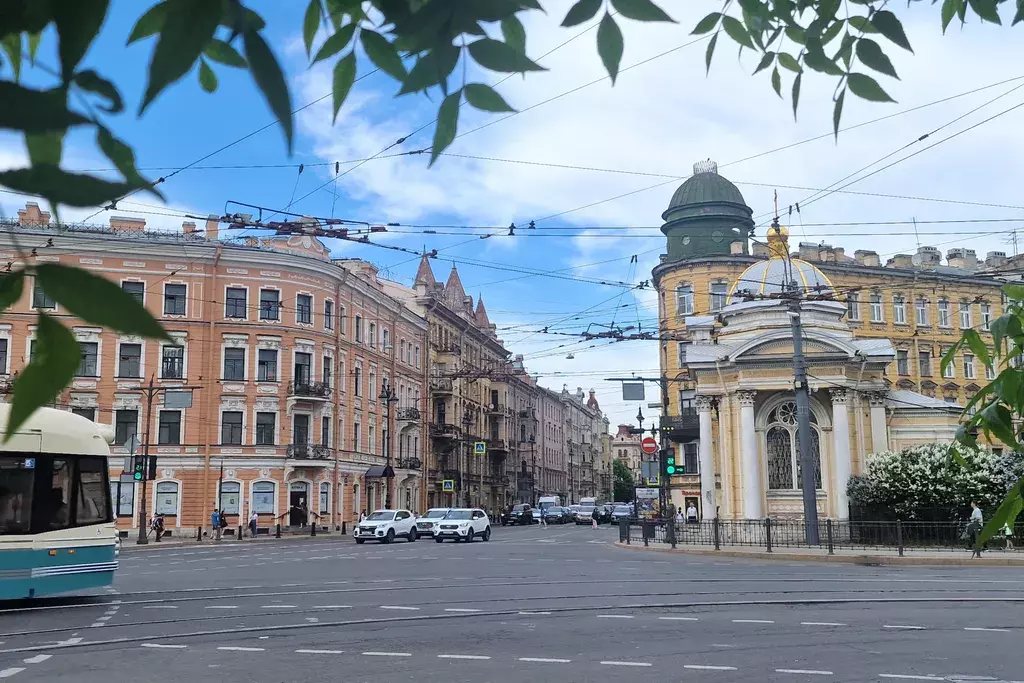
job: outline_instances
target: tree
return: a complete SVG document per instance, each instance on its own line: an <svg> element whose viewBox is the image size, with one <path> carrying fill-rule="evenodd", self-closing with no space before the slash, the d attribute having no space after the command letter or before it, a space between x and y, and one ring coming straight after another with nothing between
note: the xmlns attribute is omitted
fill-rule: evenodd
<svg viewBox="0 0 1024 683"><path fill-rule="evenodd" d="M617 458L613 460L613 497L615 501L622 502L633 500L634 496L635 481L633 473L622 459Z"/></svg>
<svg viewBox="0 0 1024 683"><path fill-rule="evenodd" d="M0 0L0 128L22 132L31 164L26 168L0 169L0 186L48 200L57 219L59 205L116 207L118 201L139 191L156 194L162 179L148 180L137 171L133 149L114 135L110 118L125 112L125 100L115 82L79 65L106 19L110 0ZM470 64L508 75L544 70L527 55L527 34L519 15L544 10L539 0L309 0L301 19L302 35L311 64L333 62L333 110L336 118L361 70L356 46L374 67L401 84L397 94L441 92L430 157L431 165L455 138L462 104L490 112L515 111L489 84L466 81ZM719 0L720 9L705 16L691 31L706 43L705 58L708 70L720 36L760 55L755 74L769 69L772 88L782 97L782 72L792 81L786 86L796 115L803 77L808 70L835 79L833 122L837 134L846 93L873 102L892 101L871 73L898 77L882 45L912 50L900 21L883 0ZM264 34L267 22L241 0L162 0L141 14L126 42L155 39L138 116L170 86L194 71L204 91L212 93L219 87L215 67L248 70L292 148L294 108L286 78ZM159 324L125 294L107 287L87 272L56 266L43 278L20 248L20 274L8 275L0 286L0 311L18 298L25 274L39 276L47 293L85 321L124 332L166 337ZM8 435L37 407L51 401L72 379L79 354L74 336L56 319L40 313L37 323L41 349L15 383ZM624 51L620 21L676 22L652 0L576 0L560 23L566 29L600 18L596 32L597 54L614 83ZM96 144L123 176L117 181L61 169L63 140L69 128L95 129ZM1000 9L1008 0L943 0L940 10L943 30L956 18L963 24L969 17L1000 24ZM51 67L35 60L41 37L51 26L58 39L59 66ZM51 88L33 88L20 84L22 67L41 70L55 80ZM107 307L86 306L73 290L82 284L109 297ZM1024 18L1024 0L1017 0L1013 24Z"/></svg>

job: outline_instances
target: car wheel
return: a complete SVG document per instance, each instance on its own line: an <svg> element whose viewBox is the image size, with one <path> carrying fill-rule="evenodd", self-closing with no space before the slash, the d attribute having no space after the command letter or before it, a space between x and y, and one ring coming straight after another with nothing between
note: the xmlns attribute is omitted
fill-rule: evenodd
<svg viewBox="0 0 1024 683"><path fill-rule="evenodd" d="M363 544L365 539L356 538L355 540L357 544Z"/></svg>
<svg viewBox="0 0 1024 683"><path fill-rule="evenodd" d="M485 542L489 541L491 536L491 529L489 525L485 530L484 533L482 537Z"/></svg>
<svg viewBox="0 0 1024 683"><path fill-rule="evenodd" d="M465 542L468 543L472 542L474 540L475 534L474 528L471 525L468 530L467 534L465 538Z"/></svg>
<svg viewBox="0 0 1024 683"><path fill-rule="evenodd" d="M415 527L411 529L408 535L408 542L415 542L418 537L418 533Z"/></svg>
<svg viewBox="0 0 1024 683"><path fill-rule="evenodd" d="M435 537L435 542L440 544L441 543L443 542L443 538L439 537Z"/></svg>
<svg viewBox="0 0 1024 683"><path fill-rule="evenodd" d="M386 534L382 541L382 542L386 544L390 544L395 538L395 534L393 529L389 529Z"/></svg>

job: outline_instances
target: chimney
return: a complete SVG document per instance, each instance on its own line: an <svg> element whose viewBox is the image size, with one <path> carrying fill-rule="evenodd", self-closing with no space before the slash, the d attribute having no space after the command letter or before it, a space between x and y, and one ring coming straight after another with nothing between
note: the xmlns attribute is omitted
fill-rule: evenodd
<svg viewBox="0 0 1024 683"><path fill-rule="evenodd" d="M877 252L870 250L856 250L854 254L855 259L859 264L870 267L880 267L880 260Z"/></svg>
<svg viewBox="0 0 1024 683"><path fill-rule="evenodd" d="M182 224L182 230L184 235L191 238L196 236L196 224L192 221L184 221Z"/></svg>
<svg viewBox="0 0 1024 683"><path fill-rule="evenodd" d="M738 241L730 242L730 255L743 255L743 243Z"/></svg>
<svg viewBox="0 0 1024 683"><path fill-rule="evenodd" d="M903 269L913 269L913 256L906 254L897 254L889 259L886 264L886 267L889 267Z"/></svg>
<svg viewBox="0 0 1024 683"><path fill-rule="evenodd" d="M210 213L206 222L205 232L207 240L219 240L219 227L220 217Z"/></svg>
<svg viewBox="0 0 1024 683"><path fill-rule="evenodd" d="M27 202L25 209L18 209L18 223L23 226L32 227L44 226L49 225L51 216L49 212L41 211L37 203L33 202Z"/></svg>
<svg viewBox="0 0 1024 683"><path fill-rule="evenodd" d="M1006 264L1007 260L1006 252L996 251L991 251L986 254L985 265L990 268L1000 267Z"/></svg>
<svg viewBox="0 0 1024 683"><path fill-rule="evenodd" d="M759 242L752 242L752 252L755 257L766 258L770 256L771 252L769 246L763 243Z"/></svg>
<svg viewBox="0 0 1024 683"><path fill-rule="evenodd" d="M820 250L818 244L801 242L799 245L799 258L806 261L820 261Z"/></svg>
<svg viewBox="0 0 1024 683"><path fill-rule="evenodd" d="M964 268L966 265L965 250L962 248L952 248L947 251L947 262L948 266L958 268Z"/></svg>
<svg viewBox="0 0 1024 683"><path fill-rule="evenodd" d="M835 247L833 251L834 258L835 262L840 263L846 262L845 248L841 247Z"/></svg>
<svg viewBox="0 0 1024 683"><path fill-rule="evenodd" d="M111 216L109 220L110 227L112 231L117 232L134 233L139 234L145 232L146 220L129 217Z"/></svg>
<svg viewBox="0 0 1024 683"><path fill-rule="evenodd" d="M913 258L913 263L923 268L933 268L941 263L941 253L936 247L930 246L920 246Z"/></svg>

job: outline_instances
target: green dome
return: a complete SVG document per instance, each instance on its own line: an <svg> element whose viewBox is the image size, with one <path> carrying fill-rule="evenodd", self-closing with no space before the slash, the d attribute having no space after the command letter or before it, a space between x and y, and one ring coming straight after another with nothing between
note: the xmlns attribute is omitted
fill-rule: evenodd
<svg viewBox="0 0 1024 683"><path fill-rule="evenodd" d="M741 253L747 253L748 236L753 230L752 210L746 203L742 195L733 183L718 174L717 164L709 160L694 164L694 174L676 190L662 218L665 222L661 229L667 238L667 258L674 261L683 259L716 255L728 255L733 253L732 243L742 243Z"/></svg>
<svg viewBox="0 0 1024 683"><path fill-rule="evenodd" d="M697 204L726 202L745 206L745 200L736 186L724 177L714 172L702 172L692 176L683 183L674 193L669 204L668 210L679 207Z"/></svg>

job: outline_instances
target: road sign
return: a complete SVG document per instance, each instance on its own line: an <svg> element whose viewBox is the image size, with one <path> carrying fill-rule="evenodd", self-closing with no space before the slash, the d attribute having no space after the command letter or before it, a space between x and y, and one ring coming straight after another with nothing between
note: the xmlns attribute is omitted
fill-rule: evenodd
<svg viewBox="0 0 1024 683"><path fill-rule="evenodd" d="M659 495L659 488L636 488L636 499L658 499Z"/></svg>
<svg viewBox="0 0 1024 683"><path fill-rule="evenodd" d="M474 455L482 456L486 454L486 442L479 441L474 443Z"/></svg>
<svg viewBox="0 0 1024 683"><path fill-rule="evenodd" d="M659 475L652 476L647 478L647 485L650 487L659 487L661 482L661 478L659 473Z"/></svg>
<svg viewBox="0 0 1024 683"><path fill-rule="evenodd" d="M455 488L455 481L451 479L442 480L442 491L448 493L454 492Z"/></svg>
<svg viewBox="0 0 1024 683"><path fill-rule="evenodd" d="M656 440L652 437L648 436L643 438L641 442L641 450L646 454L653 454L657 452L658 448Z"/></svg>
<svg viewBox="0 0 1024 683"><path fill-rule="evenodd" d="M658 463L654 461L641 461L641 478L647 479L658 476Z"/></svg>

